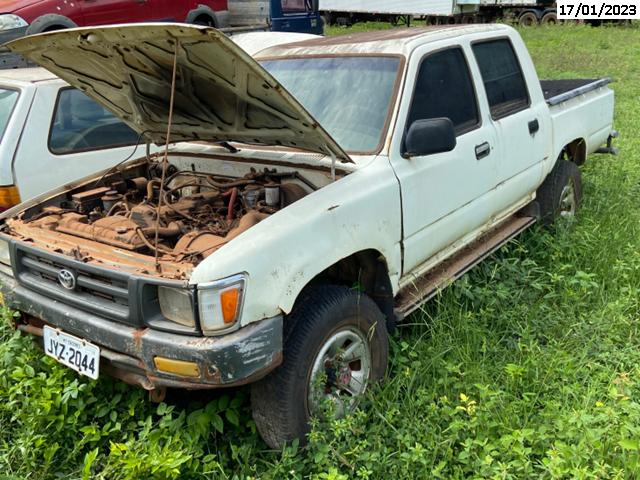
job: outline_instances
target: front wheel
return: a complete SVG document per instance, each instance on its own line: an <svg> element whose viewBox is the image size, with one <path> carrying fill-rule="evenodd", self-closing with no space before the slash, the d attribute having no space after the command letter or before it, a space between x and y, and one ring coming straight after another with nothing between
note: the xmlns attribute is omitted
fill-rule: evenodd
<svg viewBox="0 0 640 480"><path fill-rule="evenodd" d="M365 294L342 286L326 285L311 288L302 294L292 313L287 319L284 335L284 356L282 365L267 377L253 385L251 398L254 420L265 442L272 448L281 448L284 444L297 438L304 443L311 416L325 416L329 410L334 417L341 417L354 409L362 396L372 384L382 379L386 370L388 354L388 340L384 315L373 301Z"/></svg>

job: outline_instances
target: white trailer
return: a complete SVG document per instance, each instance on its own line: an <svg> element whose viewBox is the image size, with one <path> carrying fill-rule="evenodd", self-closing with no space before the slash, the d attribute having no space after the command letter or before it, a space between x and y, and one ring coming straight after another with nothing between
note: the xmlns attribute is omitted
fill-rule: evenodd
<svg viewBox="0 0 640 480"><path fill-rule="evenodd" d="M348 25L360 21L372 20L410 23L413 20L424 20L429 24L464 23L481 23L494 21L498 19L511 19L525 26L531 26L540 23L557 23L557 17L553 1L547 0L396 0L320 0L320 10L327 24L339 24Z"/></svg>
<svg viewBox="0 0 640 480"><path fill-rule="evenodd" d="M455 0L399 0L395 1L381 0L320 0L320 11L363 13L368 13L382 15L393 15L402 16L406 15L419 16L435 15L448 16L453 15L456 11L457 6Z"/></svg>

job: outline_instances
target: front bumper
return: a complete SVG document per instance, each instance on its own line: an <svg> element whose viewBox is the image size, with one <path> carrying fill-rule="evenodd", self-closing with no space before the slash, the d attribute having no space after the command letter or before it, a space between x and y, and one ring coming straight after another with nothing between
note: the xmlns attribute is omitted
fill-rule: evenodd
<svg viewBox="0 0 640 480"><path fill-rule="evenodd" d="M138 385L148 390L166 387L194 389L208 389L241 385L260 379L282 362L282 317L278 316L256 322L229 334L216 337L190 336L156 330L148 327L137 328L116 322L66 304L22 286L7 272L0 271L0 288L6 305L21 312L22 316L16 322L16 327L24 332L41 337L45 324L84 339L101 347L101 370L128 383ZM154 357L161 357L197 363L199 367L199 377L185 377L156 371Z"/></svg>

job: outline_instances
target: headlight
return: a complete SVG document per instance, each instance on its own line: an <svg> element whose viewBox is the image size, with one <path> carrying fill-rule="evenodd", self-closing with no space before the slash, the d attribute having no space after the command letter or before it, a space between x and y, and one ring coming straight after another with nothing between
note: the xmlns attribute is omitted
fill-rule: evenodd
<svg viewBox="0 0 640 480"><path fill-rule="evenodd" d="M0 263L5 264L3 265L11 266L9 247L9 243L7 241L0 239Z"/></svg>
<svg viewBox="0 0 640 480"><path fill-rule="evenodd" d="M242 307L242 303L246 280L246 275L240 274L221 280L206 284L202 284L198 286L198 303L200 323L204 333L209 334L230 328L237 322L240 317Z"/></svg>
<svg viewBox="0 0 640 480"><path fill-rule="evenodd" d="M0 14L0 31L2 31L20 28L27 27L28 23L25 20L18 16L13 14Z"/></svg>
<svg viewBox="0 0 640 480"><path fill-rule="evenodd" d="M158 288L158 298L162 315L169 320L184 326L195 328L195 320L193 302L193 297L190 290L160 286Z"/></svg>

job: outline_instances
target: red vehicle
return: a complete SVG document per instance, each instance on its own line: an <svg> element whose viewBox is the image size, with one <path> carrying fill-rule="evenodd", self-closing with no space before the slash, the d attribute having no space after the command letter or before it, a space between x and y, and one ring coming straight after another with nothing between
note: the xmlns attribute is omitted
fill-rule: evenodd
<svg viewBox="0 0 640 480"><path fill-rule="evenodd" d="M5 0L0 3L0 45L22 36L80 26L95 26L109 24L157 21L184 22L225 28L228 24L227 0L49 0Z"/></svg>

